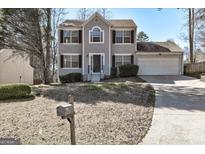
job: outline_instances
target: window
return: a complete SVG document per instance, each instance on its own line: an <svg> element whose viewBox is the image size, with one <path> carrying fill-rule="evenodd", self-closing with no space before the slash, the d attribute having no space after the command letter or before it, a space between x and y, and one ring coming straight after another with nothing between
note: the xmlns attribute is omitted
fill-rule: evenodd
<svg viewBox="0 0 205 154"><path fill-rule="evenodd" d="M64 65L62 65L66 68L79 68L79 55L64 55Z"/></svg>
<svg viewBox="0 0 205 154"><path fill-rule="evenodd" d="M73 31L70 30L68 31L63 31L63 43L79 43L79 31L77 30L71 30Z"/></svg>
<svg viewBox="0 0 205 154"><path fill-rule="evenodd" d="M115 55L115 66L118 67L121 65L127 64L131 64L131 55L123 56L125 55L121 56L117 55L116 57Z"/></svg>
<svg viewBox="0 0 205 154"><path fill-rule="evenodd" d="M98 27L93 27L91 31L89 31L90 42L92 43L96 43L94 42L99 43L103 43L104 42L103 38L104 39L103 37L104 33L105 32Z"/></svg>
<svg viewBox="0 0 205 154"><path fill-rule="evenodd" d="M131 31L116 31L115 40L116 43L131 43Z"/></svg>

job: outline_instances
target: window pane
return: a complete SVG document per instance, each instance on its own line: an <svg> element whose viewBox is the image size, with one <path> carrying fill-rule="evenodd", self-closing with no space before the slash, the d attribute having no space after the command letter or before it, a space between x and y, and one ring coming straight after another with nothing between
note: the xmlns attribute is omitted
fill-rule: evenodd
<svg viewBox="0 0 205 154"><path fill-rule="evenodd" d="M75 68L79 68L79 56L72 56L72 67Z"/></svg>
<svg viewBox="0 0 205 154"><path fill-rule="evenodd" d="M77 31L72 31L72 43L79 43L79 32Z"/></svg>
<svg viewBox="0 0 205 154"><path fill-rule="evenodd" d="M116 31L116 38L115 42L118 43L123 43L123 31Z"/></svg>
<svg viewBox="0 0 205 154"><path fill-rule="evenodd" d="M71 56L68 55L64 55L64 67L66 67L70 68L71 66Z"/></svg>
<svg viewBox="0 0 205 154"><path fill-rule="evenodd" d="M115 56L115 66L117 67L121 65L122 65L122 56Z"/></svg>
<svg viewBox="0 0 205 154"><path fill-rule="evenodd" d="M124 43L131 43L131 31L124 31Z"/></svg>
<svg viewBox="0 0 205 154"><path fill-rule="evenodd" d="M93 31L90 32L90 40L91 38L90 42L102 42L103 40L103 32L101 32L99 28L94 28Z"/></svg>
<svg viewBox="0 0 205 154"><path fill-rule="evenodd" d="M71 32L69 31L64 31L63 35L64 37L63 42L66 43L70 43L70 36Z"/></svg>
<svg viewBox="0 0 205 154"><path fill-rule="evenodd" d="M123 57L124 59L124 64L131 64L131 56L125 56Z"/></svg>

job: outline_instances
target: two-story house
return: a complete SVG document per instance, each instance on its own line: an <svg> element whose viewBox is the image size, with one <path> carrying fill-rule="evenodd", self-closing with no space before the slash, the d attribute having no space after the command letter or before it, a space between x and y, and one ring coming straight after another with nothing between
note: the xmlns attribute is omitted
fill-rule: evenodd
<svg viewBox="0 0 205 154"><path fill-rule="evenodd" d="M98 81L103 78L110 76L111 71L111 67L117 67L123 64L135 64L139 65L139 74L144 75L155 75L154 71L150 71L152 67L152 64L145 60L143 55L148 55L148 58L157 56L156 51L140 51L140 49L148 48L146 47L151 44L153 45L152 43L146 45L142 44L137 55L137 43L136 41L137 27L134 21L129 19L121 20L108 20L104 18L98 13L96 11L89 19L84 21L80 20L67 20L58 26L59 47L58 58L59 63L58 68L58 75L64 75L70 73L76 73L74 72L82 73L84 81ZM182 74L182 62L180 61L182 57L177 56L177 60L170 60L164 62L166 63L174 63L178 60L176 68L171 68L172 73L168 71L167 75L168 74ZM166 52L166 56L173 52L168 53L166 49L164 53L160 50L160 57ZM181 51L177 52L174 52L175 54L182 55ZM158 71L158 67L162 67L163 66L156 66ZM159 44L154 44L155 46L159 46ZM165 71L170 68L164 68ZM156 65L156 62L152 61L155 65ZM157 59L158 62L162 60ZM163 75L163 68L161 73ZM139 60L142 58L144 60Z"/></svg>

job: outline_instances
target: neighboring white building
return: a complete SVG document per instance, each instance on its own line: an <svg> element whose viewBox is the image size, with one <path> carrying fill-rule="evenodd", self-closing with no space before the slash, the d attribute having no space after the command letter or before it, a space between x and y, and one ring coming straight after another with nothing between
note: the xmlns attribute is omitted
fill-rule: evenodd
<svg viewBox="0 0 205 154"><path fill-rule="evenodd" d="M30 65L30 62L28 58L20 56L12 56L12 51L10 50L2 49L4 50L0 50L0 84L15 83L24 83L33 84L33 69Z"/></svg>

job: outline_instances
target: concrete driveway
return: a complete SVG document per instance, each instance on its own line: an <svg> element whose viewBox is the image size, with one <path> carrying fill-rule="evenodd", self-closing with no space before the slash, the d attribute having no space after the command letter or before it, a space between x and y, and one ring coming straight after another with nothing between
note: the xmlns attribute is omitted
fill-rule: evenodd
<svg viewBox="0 0 205 154"><path fill-rule="evenodd" d="M142 76L143 80L144 79L153 85L156 91L156 101L154 114L151 128L141 144L205 144L205 83L197 79L189 77L183 76Z"/></svg>

